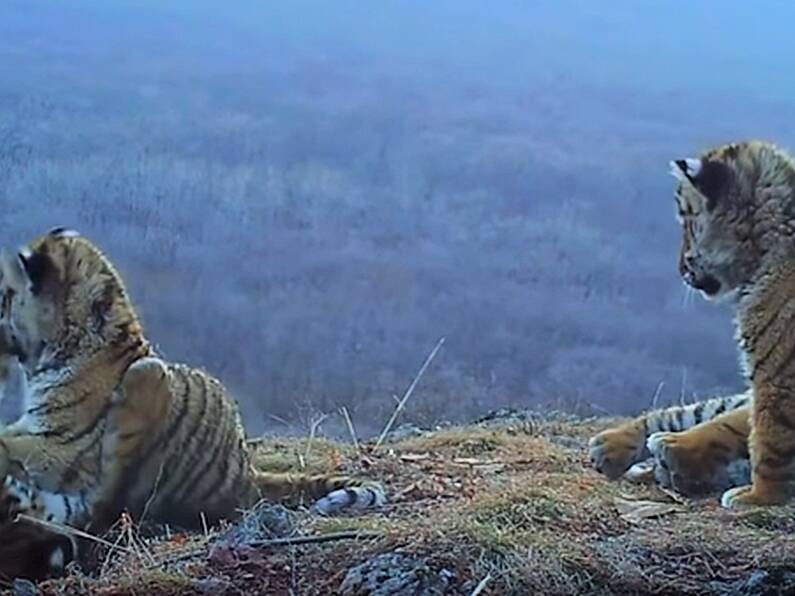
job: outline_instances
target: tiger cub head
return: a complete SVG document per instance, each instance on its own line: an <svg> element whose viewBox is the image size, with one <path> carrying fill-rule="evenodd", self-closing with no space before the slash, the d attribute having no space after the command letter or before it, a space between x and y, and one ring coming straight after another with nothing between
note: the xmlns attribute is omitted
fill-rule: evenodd
<svg viewBox="0 0 795 596"><path fill-rule="evenodd" d="M4 251L0 257L0 351L16 355L26 366L35 365L43 358L65 357L67 352L93 353L110 342L136 336L142 343L141 330L119 275L97 247L74 231L56 228L13 253Z"/></svg>
<svg viewBox="0 0 795 596"><path fill-rule="evenodd" d="M679 259L679 272L686 284L700 291L706 298L715 300L736 295L738 290L753 283L769 263L779 258L781 252L791 250L792 223L795 219L795 164L784 151L769 143L756 140L725 145L705 151L700 157L674 160L670 163L671 171L678 182L675 194L678 220L683 230Z"/></svg>

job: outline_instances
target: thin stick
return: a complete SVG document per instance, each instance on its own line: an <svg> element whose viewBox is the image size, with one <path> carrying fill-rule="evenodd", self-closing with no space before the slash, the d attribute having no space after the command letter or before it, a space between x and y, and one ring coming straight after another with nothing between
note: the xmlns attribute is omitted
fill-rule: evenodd
<svg viewBox="0 0 795 596"><path fill-rule="evenodd" d="M680 405L683 406L685 405L685 394L687 378L687 367L683 367L682 372L682 379L680 395Z"/></svg>
<svg viewBox="0 0 795 596"><path fill-rule="evenodd" d="M420 379L427 369L434 358L445 342L445 338L442 336L427 357L402 398L397 405L386 425L382 431L373 449L373 454L380 446L388 433L400 414L409 398L410 398Z"/></svg>
<svg viewBox="0 0 795 596"><path fill-rule="evenodd" d="M314 420L311 424L310 428L310 432L307 443L303 458L300 459L302 469L305 468L306 462L309 456L315 437L318 428L322 423L329 416L326 414L322 414Z"/></svg>
<svg viewBox="0 0 795 596"><path fill-rule="evenodd" d="M483 591L488 583L492 578L491 574L489 573L482 579L472 592L470 596L479 596Z"/></svg>
<svg viewBox="0 0 795 596"><path fill-rule="evenodd" d="M257 547L275 547L289 545L316 544L344 540L360 540L373 539L383 537L383 533L370 531L342 531L338 532L309 536L299 536L265 540L252 541L245 544L248 546Z"/></svg>
<svg viewBox="0 0 795 596"><path fill-rule="evenodd" d="M115 544L91 534L66 525L54 522L42 520L23 514L16 515L15 521L25 521L60 534L71 535L96 542L114 550L119 550L128 554L137 554L134 550Z"/></svg>
<svg viewBox="0 0 795 596"><path fill-rule="evenodd" d="M288 427L288 428L292 426L292 424L283 418L276 415L270 414L268 416L273 419L282 424Z"/></svg>
<svg viewBox="0 0 795 596"><path fill-rule="evenodd" d="M344 406L339 409L344 418L346 422L352 441L357 453L361 453L360 447L354 427L351 418L347 409L348 408Z"/></svg>
<svg viewBox="0 0 795 596"><path fill-rule="evenodd" d="M660 396L665 383L662 380L658 385L653 397L651 407L653 409L657 409L658 400Z"/></svg>

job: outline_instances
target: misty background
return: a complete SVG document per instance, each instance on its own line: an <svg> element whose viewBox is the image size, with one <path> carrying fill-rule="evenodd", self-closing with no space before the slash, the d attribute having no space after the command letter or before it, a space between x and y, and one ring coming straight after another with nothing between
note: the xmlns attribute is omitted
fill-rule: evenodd
<svg viewBox="0 0 795 596"><path fill-rule="evenodd" d="M679 239L667 162L724 141L756 136L795 146L795 86L791 30L795 6L783 3L601 2L354 1L208 2L4 0L0 7L0 214L4 245L17 245L58 224L74 227L100 244L123 273L150 335L167 358L199 365L220 377L239 398L249 430L302 428L315 414L347 406L361 435L377 431L439 337L448 338L408 405L404 419L426 424L467 419L500 406L552 407L581 412L633 413L649 406L655 393L659 405L741 388L728 308L688 299L675 269Z"/></svg>

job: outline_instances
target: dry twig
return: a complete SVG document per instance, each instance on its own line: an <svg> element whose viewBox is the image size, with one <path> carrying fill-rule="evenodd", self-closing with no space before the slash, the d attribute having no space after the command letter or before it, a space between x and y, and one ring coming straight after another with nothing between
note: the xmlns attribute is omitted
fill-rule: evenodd
<svg viewBox="0 0 795 596"><path fill-rule="evenodd" d="M373 449L373 453L378 450L402 410L414 391L420 379L427 369L434 358L445 342L445 338L442 336L427 357L402 398L398 403L393 413L381 433Z"/></svg>
<svg viewBox="0 0 795 596"><path fill-rule="evenodd" d="M321 414L313 420L310 426L310 431L305 450L303 456L299 455L299 463L302 469L306 467L306 463L312 448L318 428L328 416L327 414Z"/></svg>
<svg viewBox="0 0 795 596"><path fill-rule="evenodd" d="M340 412L343 416L345 420L355 449L358 455L361 453L361 450L353 424L352 420L346 407L340 407Z"/></svg>
<svg viewBox="0 0 795 596"><path fill-rule="evenodd" d="M483 592L486 587L488 583L492 578L491 574L489 573L480 581L473 591L470 596L479 596Z"/></svg>

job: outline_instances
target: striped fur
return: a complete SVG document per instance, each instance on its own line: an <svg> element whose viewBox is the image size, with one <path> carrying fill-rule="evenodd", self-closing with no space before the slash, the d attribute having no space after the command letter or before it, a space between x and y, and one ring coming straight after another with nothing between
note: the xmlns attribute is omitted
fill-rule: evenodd
<svg viewBox="0 0 795 596"><path fill-rule="evenodd" d="M725 491L720 502L727 507L780 504L789 501L795 491L795 240L795 163L787 153L769 143L753 141L726 145L707 151L698 159L677 160L670 165L678 183L676 191L677 216L683 229L678 268L684 281L711 300L731 300L735 309L736 336L749 389L749 405L678 434L649 435L647 446L672 484L690 493L721 486L729 462L750 458L750 482ZM613 478L621 474L623 463L636 457L627 447L643 431L636 425L607 431L592 440L591 452L597 467Z"/></svg>
<svg viewBox="0 0 795 596"><path fill-rule="evenodd" d="M602 432L591 439L589 443L590 458L595 468L612 479L617 479L627 472L633 465L644 461L654 455L649 449L650 438L668 434L675 435L697 427L705 427L725 414L738 411L747 412L749 397L746 393L722 397L718 397L695 403L650 411L621 425Z"/></svg>
<svg viewBox="0 0 795 596"><path fill-rule="evenodd" d="M3 254L0 285L0 348L19 358L25 367L24 412L18 421L0 430L0 447L6 463L22 462L24 475L7 476L5 518L21 513L97 531L108 527L124 509L135 517L190 528L233 517L263 498L276 501L315 500L314 510L328 514L345 507L380 506L385 499L379 484L343 477L267 473L253 468L237 406L220 381L198 369L161 360L154 352L133 309L120 276L95 245L74 233L55 229L13 255Z"/></svg>

